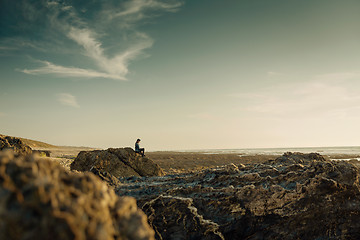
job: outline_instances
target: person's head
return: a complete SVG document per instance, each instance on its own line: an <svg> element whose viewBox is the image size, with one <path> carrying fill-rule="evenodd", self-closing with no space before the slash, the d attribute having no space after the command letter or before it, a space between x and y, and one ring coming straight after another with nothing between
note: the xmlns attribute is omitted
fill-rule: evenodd
<svg viewBox="0 0 360 240"><path fill-rule="evenodd" d="M141 140L142 139L137 139L136 143L137 142L138 144Z"/></svg>

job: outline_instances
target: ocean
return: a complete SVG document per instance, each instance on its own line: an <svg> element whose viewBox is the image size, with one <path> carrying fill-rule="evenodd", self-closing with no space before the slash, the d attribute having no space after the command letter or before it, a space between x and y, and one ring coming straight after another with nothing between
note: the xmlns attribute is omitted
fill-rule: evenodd
<svg viewBox="0 0 360 240"><path fill-rule="evenodd" d="M360 146L352 146L348 147L316 147L294 148L255 148L233 149L216 149L196 150L182 151L185 152L196 152L206 154L238 154L241 156L262 154L260 155L281 155L286 152L293 152L310 153L315 152L325 156L330 156L337 160L346 160L355 159L360 160ZM337 154L336 158L333 157Z"/></svg>

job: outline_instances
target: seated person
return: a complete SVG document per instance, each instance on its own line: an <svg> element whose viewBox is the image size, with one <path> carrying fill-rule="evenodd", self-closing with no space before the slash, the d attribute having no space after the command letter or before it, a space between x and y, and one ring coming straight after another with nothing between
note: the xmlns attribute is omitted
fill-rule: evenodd
<svg viewBox="0 0 360 240"><path fill-rule="evenodd" d="M141 140L139 139L138 138L135 144L135 152L138 153L142 154L142 156L145 156L144 151L145 153L145 149L144 148L140 148L139 144Z"/></svg>

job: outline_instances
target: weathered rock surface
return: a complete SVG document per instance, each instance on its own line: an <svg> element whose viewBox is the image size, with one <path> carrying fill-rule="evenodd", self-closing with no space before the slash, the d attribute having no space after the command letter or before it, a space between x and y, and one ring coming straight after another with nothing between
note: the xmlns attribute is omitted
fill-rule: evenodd
<svg viewBox="0 0 360 240"><path fill-rule="evenodd" d="M154 239L154 231L148 226L146 215L136 207L136 199L129 197L118 197L113 190L91 173L83 173L77 174L66 171L56 162L42 159L35 159L30 154L26 157L20 156L16 157L11 153L3 151L0 155L0 239L49 239L53 240L74 239L82 240L141 239Z"/></svg>
<svg viewBox="0 0 360 240"><path fill-rule="evenodd" d="M11 149L16 153L25 154L31 154L33 150L20 139L19 138L2 135L0 133L0 150Z"/></svg>
<svg viewBox="0 0 360 240"><path fill-rule="evenodd" d="M330 161L318 154L286 153L281 157L263 164L228 165L220 168L185 174L143 178L139 177L121 178L117 190L117 194L133 196L138 200L138 204L148 216L150 225L155 229L157 239L360 239L360 209L359 168L349 162L341 161Z"/></svg>
<svg viewBox="0 0 360 240"><path fill-rule="evenodd" d="M115 177L143 176L163 176L164 174L161 168L150 159L135 153L133 149L129 148L110 148L106 150L84 151L80 152L76 158L70 166L71 170L84 171L91 171L92 168L96 168L101 172L106 172L110 174Z"/></svg>

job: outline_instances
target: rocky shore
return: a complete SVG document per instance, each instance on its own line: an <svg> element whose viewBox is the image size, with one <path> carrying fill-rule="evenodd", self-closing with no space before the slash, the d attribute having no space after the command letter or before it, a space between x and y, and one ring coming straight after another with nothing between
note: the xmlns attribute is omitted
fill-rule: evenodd
<svg viewBox="0 0 360 240"><path fill-rule="evenodd" d="M105 183L91 173L72 173L66 170L57 163L53 161L35 158L31 155L14 155L11 151L0 152L0 239L74 239L85 240L136 239L141 240L154 239L154 231L149 226L146 215L137 207L135 199L130 197L120 197L115 194L112 188L107 187Z"/></svg>
<svg viewBox="0 0 360 240"><path fill-rule="evenodd" d="M136 198L139 206L148 215L150 225L155 229L157 239L360 239L360 213L359 168L348 162L327 160L318 154L287 153L276 159L260 164L244 164L236 165L232 164L214 169L210 169L192 173L146 178L133 177L120 179L120 183L116 188L116 194L123 196L131 196Z"/></svg>
<svg viewBox="0 0 360 240"><path fill-rule="evenodd" d="M155 153L144 158L129 148L83 151L66 162L67 169L60 166L59 161L52 158L31 154L32 149L20 140L1 136L0 167L0 239L191 239L360 239L360 189L359 162L355 160L349 161L335 161L316 153L286 153L281 156L255 156L244 158L234 155L227 158L223 155L211 162L211 156L203 157L194 153L186 153L188 157L184 162L171 165L172 160L165 164L165 153ZM181 153L172 158L181 161ZM220 166L219 162L226 164Z"/></svg>

